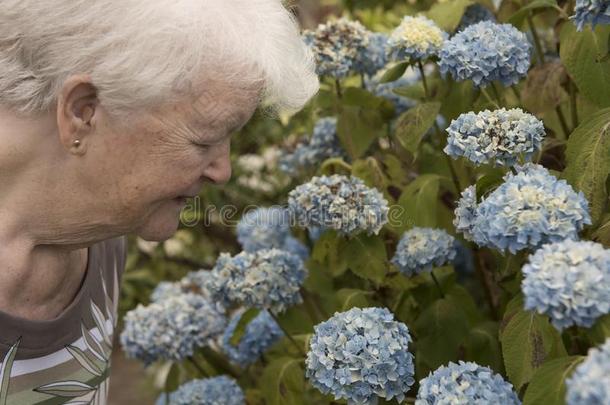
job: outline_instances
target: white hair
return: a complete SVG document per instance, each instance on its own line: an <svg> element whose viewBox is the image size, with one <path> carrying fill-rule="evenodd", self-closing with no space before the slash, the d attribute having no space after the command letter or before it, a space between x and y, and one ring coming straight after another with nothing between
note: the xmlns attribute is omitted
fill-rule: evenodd
<svg viewBox="0 0 610 405"><path fill-rule="evenodd" d="M29 115L49 111L54 106L63 83L71 74L89 74L101 104L111 113L119 115L126 111L156 107L183 98L185 93L195 96L206 80L227 80L243 85L263 81L262 102L274 112L299 110L317 91L319 86L312 56L302 40L294 15L278 0L0 0L0 105L22 114Z"/></svg>

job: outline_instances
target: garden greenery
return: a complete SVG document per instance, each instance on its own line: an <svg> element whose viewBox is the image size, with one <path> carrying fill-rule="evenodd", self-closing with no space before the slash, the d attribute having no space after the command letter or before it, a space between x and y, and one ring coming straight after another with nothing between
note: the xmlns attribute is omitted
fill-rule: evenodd
<svg viewBox="0 0 610 405"><path fill-rule="evenodd" d="M124 329L120 339L126 354L142 361L155 373L160 404L242 404L263 405L326 404L610 404L610 218L607 182L610 170L610 1L606 0L442 0L436 1L344 0L336 13L302 34L315 57L322 89L302 111L275 121L259 114L235 139L236 174L229 185L204 190L196 204L183 212L183 228L161 246L139 241L133 243L123 285Z"/></svg>

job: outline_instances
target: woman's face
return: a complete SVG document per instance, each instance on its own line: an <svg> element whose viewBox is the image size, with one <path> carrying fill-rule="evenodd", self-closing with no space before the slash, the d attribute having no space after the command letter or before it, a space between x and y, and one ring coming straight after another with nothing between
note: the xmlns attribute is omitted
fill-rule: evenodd
<svg viewBox="0 0 610 405"><path fill-rule="evenodd" d="M176 230L179 224L180 212L186 203L186 198L197 196L206 183L222 184L228 181L231 175L230 152L231 134L239 129L250 119L256 108L259 100L259 88L235 89L227 85L217 84L209 87L197 100L168 107L140 117L134 117L132 126L121 131L104 125L105 120L99 120L101 135L98 141L88 146L86 156L87 168L81 177L82 187L87 187L95 198L96 211L105 213L104 221L114 224L116 228L134 232L146 240L163 240L169 238Z"/></svg>

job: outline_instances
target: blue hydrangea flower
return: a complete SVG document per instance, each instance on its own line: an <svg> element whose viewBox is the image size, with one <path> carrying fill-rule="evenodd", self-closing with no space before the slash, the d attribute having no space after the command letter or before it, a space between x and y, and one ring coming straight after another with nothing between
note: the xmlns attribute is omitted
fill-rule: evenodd
<svg viewBox="0 0 610 405"><path fill-rule="evenodd" d="M400 24L391 34L387 45L389 57L393 60L400 61L406 60L413 61L419 61L427 59L438 54L447 36L433 21L423 16L411 17L413 16L404 16Z"/></svg>
<svg viewBox="0 0 610 405"><path fill-rule="evenodd" d="M455 216L453 222L457 232L462 233L465 239L471 241L475 241L472 233L476 223L477 201L476 190L476 186L473 185L468 187L461 192L461 197L458 201L454 213Z"/></svg>
<svg viewBox="0 0 610 405"><path fill-rule="evenodd" d="M307 227L322 227L336 230L345 235L353 234L364 231L377 234L381 228L388 220L388 202L377 189L367 187L362 180L353 176L333 175L327 176L314 177L308 182L297 187L288 194L288 205L298 224Z"/></svg>
<svg viewBox="0 0 610 405"><path fill-rule="evenodd" d="M512 253L528 248L535 249L544 244L569 239L577 239L579 231L587 224L592 224L588 209L588 203L581 191L577 193L565 180L559 180L540 165L527 164L523 166L516 166L517 174L509 173L504 177L504 183L499 186L482 201L478 203L473 198L474 189L468 191L464 200L458 203L455 221L457 230L465 231L465 236L480 245L503 250L507 249Z"/></svg>
<svg viewBox="0 0 610 405"><path fill-rule="evenodd" d="M522 290L525 297L525 308L549 316L554 326L560 331L573 325L591 327L598 317L610 313L610 250L606 250L601 244L588 241L579 241L565 240L565 241L544 245L529 257L529 261L523 268Z"/></svg>
<svg viewBox="0 0 610 405"><path fill-rule="evenodd" d="M276 249L265 249L254 252L242 252L232 257L225 252L220 255L212 271L213 275L208 281L206 285L215 300L222 302L226 305L235 304L269 310L275 314L285 311L288 307L302 302L299 290L307 275L307 271L304 266L302 261L296 254Z"/></svg>
<svg viewBox="0 0 610 405"><path fill-rule="evenodd" d="M246 366L258 360L262 354L284 335L281 329L267 311L262 311L253 319L248 324L242 337L237 346L231 345L231 339L244 311L240 310L233 315L223 335L221 344L223 351L231 361L240 366Z"/></svg>
<svg viewBox="0 0 610 405"><path fill-rule="evenodd" d="M332 157L341 157L347 160L347 155L340 143L337 133L337 119L334 117L326 117L318 120L314 127L313 134L308 143L302 143L297 146L294 152L280 157L278 164L280 169L286 173L293 176L305 169L309 169L317 167L326 159Z"/></svg>
<svg viewBox="0 0 610 405"><path fill-rule="evenodd" d="M204 347L224 331L226 324L226 320L223 314L218 311L215 305L200 295L192 294L182 294L177 296L167 298L157 303L153 303L148 306L140 305L125 315L125 326L120 338L122 346L128 357L138 358L147 365L159 359L168 360L181 360L193 354L195 348Z"/></svg>
<svg viewBox="0 0 610 405"><path fill-rule="evenodd" d="M169 394L169 401L166 401L164 393L157 400L156 405L246 405L244 393L235 380L226 376L219 376L210 378L192 380L182 385L175 391Z"/></svg>
<svg viewBox="0 0 610 405"><path fill-rule="evenodd" d="M455 31L457 32L461 31L467 27L482 21L488 21L495 22L496 20L494 14L486 7L480 4L476 3L467 7L462 17L458 26Z"/></svg>
<svg viewBox="0 0 610 405"><path fill-rule="evenodd" d="M387 51L388 35L383 33L369 33L368 38L368 46L365 48L360 48L361 50L353 66L355 72L372 76L384 68L388 64Z"/></svg>
<svg viewBox="0 0 610 405"><path fill-rule="evenodd" d="M251 252L272 247L278 247L282 245L283 241L290 233L290 219L288 211L281 207L274 206L270 207L262 207L246 212L237 225L237 240L245 251Z"/></svg>
<svg viewBox="0 0 610 405"><path fill-rule="evenodd" d="M598 348L591 348L585 360L580 364L576 368L570 377L566 379L566 399L567 405L608 405L610 398L610 337L603 345Z"/></svg>
<svg viewBox="0 0 610 405"><path fill-rule="evenodd" d="M379 396L388 400L395 398L400 402L405 399L405 394L414 383L414 370L413 355L408 351L411 339L407 325L394 320L393 314L385 308L353 308L345 312L337 313L328 320L317 325L313 336L310 341L310 347L306 361L306 376L312 385L325 394L331 394L336 399L347 399L348 404L374 404Z"/></svg>
<svg viewBox="0 0 610 405"><path fill-rule="evenodd" d="M347 76L352 69L357 60L359 55L366 51L369 39L368 31L359 22L349 20L345 18L338 19L329 21L325 24L320 24L315 31L305 31L303 35L304 42L311 47L316 61L317 69L317 74L321 76L329 76L339 79Z"/></svg>
<svg viewBox="0 0 610 405"><path fill-rule="evenodd" d="M477 87L485 87L493 81L500 81L505 87L515 84L526 75L530 65L530 57L531 47L525 35L510 24L497 24L490 21L482 21L464 29L445 42L440 52L440 72L444 75L448 73L457 81L472 80Z"/></svg>
<svg viewBox="0 0 610 405"><path fill-rule="evenodd" d="M415 404L420 405L463 404L487 404L520 405L521 403L511 384L503 379L500 375L493 372L490 368L481 366L475 363L459 361L458 364L451 362L446 366L442 366L420 381L420 386Z"/></svg>
<svg viewBox="0 0 610 405"><path fill-rule="evenodd" d="M248 252L253 252L258 250L275 248L293 253L305 260L309 257L309 250L305 245L291 235L290 230L291 220L289 211L283 207L272 206L274 207L261 207L246 213L237 225L237 238L243 249Z"/></svg>
<svg viewBox="0 0 610 405"><path fill-rule="evenodd" d="M309 240L315 243L321 236L321 235L327 230L322 227L320 227L312 226L307 229L308 233Z"/></svg>
<svg viewBox="0 0 610 405"><path fill-rule="evenodd" d="M545 132L543 123L534 116L516 108L507 110L503 108L493 111L485 110L478 113L470 112L462 114L456 119L452 121L447 130L449 136L444 152L455 159L463 156L478 165L484 163L492 163L496 166L513 166L520 160L529 161L541 148Z"/></svg>
<svg viewBox="0 0 610 405"><path fill-rule="evenodd" d="M606 0L576 0L576 3L574 11L574 15L570 17L574 22L580 32L586 24L590 23L593 29L597 24L606 25L610 24L610 1Z"/></svg>
<svg viewBox="0 0 610 405"><path fill-rule="evenodd" d="M151 294L150 299L151 302L159 302L167 298L182 294L184 292L180 283L177 282L161 281L155 288Z"/></svg>
<svg viewBox="0 0 610 405"><path fill-rule="evenodd" d="M397 246L395 254L391 262L397 266L401 272L407 276L411 276L433 268L445 265L452 262L456 255L455 239L445 231L441 229L426 228L414 227L403 234Z"/></svg>
<svg viewBox="0 0 610 405"><path fill-rule="evenodd" d="M380 83L381 76L383 75L379 74L370 78L365 78L365 86L368 91L377 96L385 99L391 102L394 106L396 117L417 104L417 101L407 97L398 94L393 91L396 89L402 87L410 86L416 83L419 79L419 73L415 70L409 68L406 74L394 81L386 83Z"/></svg>

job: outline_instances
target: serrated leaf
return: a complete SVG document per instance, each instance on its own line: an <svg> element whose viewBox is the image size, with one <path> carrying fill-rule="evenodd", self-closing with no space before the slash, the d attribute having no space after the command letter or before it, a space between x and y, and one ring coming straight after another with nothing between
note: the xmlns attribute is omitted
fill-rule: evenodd
<svg viewBox="0 0 610 405"><path fill-rule="evenodd" d="M400 211L392 214L392 225L401 233L414 226L431 227L435 227L438 219L437 215L438 197L440 186L440 176L431 174L425 174L420 176L408 185L404 189L397 203L396 209Z"/></svg>
<svg viewBox="0 0 610 405"><path fill-rule="evenodd" d="M370 292L357 289L345 288L337 291L336 295L340 305L338 310L342 312L350 309L355 307L364 308L372 306L369 297L373 294Z"/></svg>
<svg viewBox="0 0 610 405"><path fill-rule="evenodd" d="M610 107L610 60L601 60L608 52L608 38L610 34L610 27L597 25L595 32L589 29L577 32L574 23L568 22L563 25L560 37L560 57L569 74L573 79L581 94L600 107Z"/></svg>
<svg viewBox="0 0 610 405"><path fill-rule="evenodd" d="M564 405L566 388L565 383L565 379L570 376L574 369L585 357L580 356L572 356L568 357L564 357L551 360L546 363L535 372L525 393L523 405L536 405L540 404L551 405Z"/></svg>
<svg viewBox="0 0 610 405"><path fill-rule="evenodd" d="M343 105L340 110L337 125L337 134L342 146L352 159L354 160L362 156L373 142L373 141L381 136L385 135L385 127L386 123L379 110L362 107Z"/></svg>
<svg viewBox="0 0 610 405"><path fill-rule="evenodd" d="M472 361L484 366L487 366L498 372L502 372L503 368L501 347L498 337L498 323L491 321L486 321L476 326L469 331L464 343L464 359L468 361Z"/></svg>
<svg viewBox="0 0 610 405"><path fill-rule="evenodd" d="M427 103L421 103L403 113L398 119L395 127L394 136L402 146L413 154L417 154L419 145L423 137L429 129L433 126L440 109L441 104L437 102L431 102Z"/></svg>
<svg viewBox="0 0 610 405"><path fill-rule="evenodd" d="M610 107L597 112L581 123L570 136L566 150L566 168L563 173L563 177L576 189L583 192L588 201L592 219L594 224L598 222L607 205L607 196L606 181L610 172Z"/></svg>
<svg viewBox="0 0 610 405"><path fill-rule="evenodd" d="M336 277L344 273L348 268L346 257L342 253L342 249L345 243L344 238L338 235L338 233L334 230L326 230L315 243L312 251L311 258L317 262L325 266L329 273Z"/></svg>
<svg viewBox="0 0 610 405"><path fill-rule="evenodd" d="M250 308L243 313L240 318L229 341L230 344L234 346L238 346L240 342L246 331L248 324L255 318L259 315L261 309L255 308Z"/></svg>
<svg viewBox="0 0 610 405"><path fill-rule="evenodd" d="M510 380L518 391L530 381L535 371L547 361L551 359L566 356L566 351L559 333L550 323L547 317L523 309L523 296L518 296L512 300L512 304L507 309L500 334L500 338L506 371Z"/></svg>
<svg viewBox="0 0 610 405"><path fill-rule="evenodd" d="M351 174L363 180L366 185L370 187L376 188L381 191L386 189L388 181L384 174L378 161L373 157L370 156L364 159L360 159L353 162Z"/></svg>
<svg viewBox="0 0 610 405"><path fill-rule="evenodd" d="M450 0L445 2L441 2L434 4L426 14L426 16L432 20L442 29L448 32L453 32L457 27L467 7L474 2L470 0Z"/></svg>
<svg viewBox="0 0 610 405"><path fill-rule="evenodd" d="M387 259L386 247L383 241L378 237L374 235L359 234L353 237L348 241L341 254L346 257L347 264L351 271L360 277L377 283L381 283L387 272L389 263Z"/></svg>
<svg viewBox="0 0 610 405"><path fill-rule="evenodd" d="M387 70L382 76L379 83L386 83L395 81L401 77L402 77L406 70L409 65L409 62L400 62Z"/></svg>
<svg viewBox="0 0 610 405"><path fill-rule="evenodd" d="M436 300L420 314L413 326L414 332L417 337L416 369L418 377L424 377L430 371L450 361L455 361L460 357L459 348L469 331L467 315L451 300L446 298Z"/></svg>
<svg viewBox="0 0 610 405"><path fill-rule="evenodd" d="M554 8L558 6L556 0L535 0L530 2L522 7L515 13L510 17L508 21L509 23L518 27L523 23L523 21L531 11L540 9L549 8Z"/></svg>
<svg viewBox="0 0 610 405"><path fill-rule="evenodd" d="M297 405L306 403L303 398L305 387L305 383L304 374L300 364L302 360L285 357L273 361L266 367L263 373L260 385L267 404L270 405L287 405L285 404Z"/></svg>

